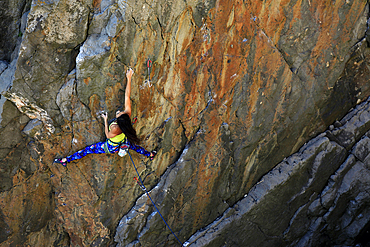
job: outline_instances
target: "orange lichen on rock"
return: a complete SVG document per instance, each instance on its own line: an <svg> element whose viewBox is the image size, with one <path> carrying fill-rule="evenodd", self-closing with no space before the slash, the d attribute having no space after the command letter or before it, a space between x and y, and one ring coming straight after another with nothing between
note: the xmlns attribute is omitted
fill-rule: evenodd
<svg viewBox="0 0 370 247"><path fill-rule="evenodd" d="M91 109L92 115L94 117L98 117L98 113L103 110L102 109L99 95L95 94L93 94L89 99L89 109Z"/></svg>
<svg viewBox="0 0 370 247"><path fill-rule="evenodd" d="M94 9L97 9L100 13L101 9L101 1L103 0L93 0L93 5Z"/></svg>
<svg viewBox="0 0 370 247"><path fill-rule="evenodd" d="M105 90L105 104L107 107L106 111L114 111L114 112L120 108L121 108L125 107L121 104L124 102L124 95L122 91L122 85L119 83L114 84L116 85L106 87Z"/></svg>
<svg viewBox="0 0 370 247"><path fill-rule="evenodd" d="M89 85L90 80L91 82L91 77L86 77L88 78L84 78L83 80L86 85Z"/></svg>

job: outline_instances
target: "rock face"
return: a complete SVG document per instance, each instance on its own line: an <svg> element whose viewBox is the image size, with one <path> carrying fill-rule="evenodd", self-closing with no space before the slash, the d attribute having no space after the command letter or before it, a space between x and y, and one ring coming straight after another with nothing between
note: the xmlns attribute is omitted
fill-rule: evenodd
<svg viewBox="0 0 370 247"><path fill-rule="evenodd" d="M16 48L20 43L22 39L21 38L25 30L26 20L30 7L30 0L0 0L0 14L1 18L0 23L0 30L1 34L0 41L0 60L4 60L9 61L14 59L17 55L18 49Z"/></svg>
<svg viewBox="0 0 370 247"><path fill-rule="evenodd" d="M96 114L103 109L111 115L123 105L126 69L131 66L135 70L131 95L134 115L139 117L135 127L147 149L159 151L152 163L137 154L131 154L145 185L163 216L181 241L194 246L254 246L261 244L268 246L310 246L340 244L350 245L360 241L369 224L368 142L369 138L369 50L367 40L369 5L367 1L292 0L282 1L183 1L61 0L41 1L35 0L15 10L2 5L0 15L19 18L30 9L25 30L19 46L15 39L1 40L1 48L11 44L0 58L1 119L0 134L1 138L0 231L0 246L16 245L77 246L173 246L178 244L144 193L133 179L137 175L129 157L120 158L116 155L90 155L65 167L51 163L54 158L65 156L96 142L104 140L103 122ZM150 71L145 67L148 57L154 62ZM10 27L5 32L10 35L18 28ZM343 120L337 121L355 107Z"/></svg>
<svg viewBox="0 0 370 247"><path fill-rule="evenodd" d="M370 108L370 99L355 108L343 119L338 123L338 127L331 126L330 130L309 141L296 153L286 159L265 175L261 179L239 202L227 209L221 217L191 237L187 242L187 246L237 246L335 246L352 246L370 220L369 209L370 198L368 192L370 184L370 154L369 150Z"/></svg>

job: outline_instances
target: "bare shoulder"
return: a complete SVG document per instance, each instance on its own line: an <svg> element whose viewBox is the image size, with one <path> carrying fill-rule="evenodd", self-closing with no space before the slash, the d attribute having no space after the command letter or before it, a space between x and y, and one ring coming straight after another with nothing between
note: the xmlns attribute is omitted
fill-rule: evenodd
<svg viewBox="0 0 370 247"><path fill-rule="evenodd" d="M131 116L131 109L132 108L128 107L124 110L123 114L127 114L130 118Z"/></svg>

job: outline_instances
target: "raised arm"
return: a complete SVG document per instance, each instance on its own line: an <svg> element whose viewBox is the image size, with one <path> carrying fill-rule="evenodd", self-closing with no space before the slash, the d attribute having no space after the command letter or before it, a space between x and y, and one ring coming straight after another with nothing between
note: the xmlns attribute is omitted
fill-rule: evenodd
<svg viewBox="0 0 370 247"><path fill-rule="evenodd" d="M126 72L127 82L125 93L125 108L124 113L128 114L130 118L131 116L131 102L130 98L131 90L131 79L134 72L130 67Z"/></svg>
<svg viewBox="0 0 370 247"><path fill-rule="evenodd" d="M104 120L105 129L104 127L106 137L109 139L110 138L112 138L121 133L123 133L122 132L118 126L117 124L113 124L111 128L111 130L109 130L108 121L108 116L106 112L102 114L102 117Z"/></svg>

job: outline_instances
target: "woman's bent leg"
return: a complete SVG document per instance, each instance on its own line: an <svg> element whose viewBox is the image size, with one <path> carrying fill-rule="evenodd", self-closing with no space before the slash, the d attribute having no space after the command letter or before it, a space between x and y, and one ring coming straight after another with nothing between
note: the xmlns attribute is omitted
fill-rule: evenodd
<svg viewBox="0 0 370 247"><path fill-rule="evenodd" d="M126 140L126 144L128 144L130 149L131 149L137 152L138 153L143 155L147 157L150 157L151 154L152 153L146 150L142 147L134 144L132 143L128 140Z"/></svg>
<svg viewBox="0 0 370 247"><path fill-rule="evenodd" d="M84 157L88 154L100 154L105 153L104 148L104 143L106 142L100 142L93 144L71 155L66 157L68 163L74 160L80 159Z"/></svg>

